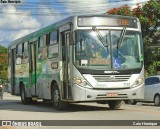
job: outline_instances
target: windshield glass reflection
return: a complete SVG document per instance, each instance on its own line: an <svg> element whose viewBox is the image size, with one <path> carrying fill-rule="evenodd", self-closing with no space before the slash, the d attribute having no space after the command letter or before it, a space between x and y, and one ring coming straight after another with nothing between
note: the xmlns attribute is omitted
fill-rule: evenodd
<svg viewBox="0 0 160 129"><path fill-rule="evenodd" d="M119 41L121 38L121 30L96 30L99 32L96 32L92 30L79 30L77 31L76 32L76 38L75 53L74 62L76 66L80 68L95 69L99 70L104 69L102 70L113 69L129 69L138 68L142 67L143 60L142 51L142 47L141 42L140 35L138 32L130 31L126 31L122 41L119 45ZM97 33L100 33L101 37L100 39L97 35ZM103 43L101 40L103 37ZM104 43L108 43L105 46Z"/></svg>

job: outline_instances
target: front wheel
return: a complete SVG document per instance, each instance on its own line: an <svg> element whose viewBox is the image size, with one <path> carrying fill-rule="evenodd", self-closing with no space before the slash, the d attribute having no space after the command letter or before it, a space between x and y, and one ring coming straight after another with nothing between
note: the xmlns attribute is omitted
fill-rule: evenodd
<svg viewBox="0 0 160 129"><path fill-rule="evenodd" d="M137 103L137 101L132 99L128 101L130 102L129 103L132 105L136 105Z"/></svg>
<svg viewBox="0 0 160 129"><path fill-rule="evenodd" d="M116 109L120 108L122 101L123 100L110 100L109 99L108 104L111 110L112 109Z"/></svg>
<svg viewBox="0 0 160 129"><path fill-rule="evenodd" d="M67 104L67 103L62 101L60 96L60 92L58 88L58 85L55 83L52 89L52 101L54 108L58 110L62 110L66 108Z"/></svg>
<svg viewBox="0 0 160 129"><path fill-rule="evenodd" d="M155 106L160 106L160 95L156 95L154 98L154 102Z"/></svg>

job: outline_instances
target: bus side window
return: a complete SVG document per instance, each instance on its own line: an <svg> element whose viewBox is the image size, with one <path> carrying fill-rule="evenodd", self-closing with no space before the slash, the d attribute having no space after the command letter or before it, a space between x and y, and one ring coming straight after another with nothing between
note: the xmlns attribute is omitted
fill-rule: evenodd
<svg viewBox="0 0 160 129"><path fill-rule="evenodd" d="M28 63L28 42L24 42L23 45L23 51L22 55L23 55L22 63L24 64Z"/></svg>
<svg viewBox="0 0 160 129"><path fill-rule="evenodd" d="M20 45L17 45L16 56L16 64L19 65L22 63L22 44L18 44Z"/></svg>
<svg viewBox="0 0 160 129"><path fill-rule="evenodd" d="M49 36L49 43L50 45L48 47L48 58L57 58L58 56L58 47L59 49L58 40L58 31L54 31L50 33Z"/></svg>
<svg viewBox="0 0 160 129"><path fill-rule="evenodd" d="M38 60L45 60L47 57L47 49L46 45L47 35L44 35L39 38L38 47Z"/></svg>

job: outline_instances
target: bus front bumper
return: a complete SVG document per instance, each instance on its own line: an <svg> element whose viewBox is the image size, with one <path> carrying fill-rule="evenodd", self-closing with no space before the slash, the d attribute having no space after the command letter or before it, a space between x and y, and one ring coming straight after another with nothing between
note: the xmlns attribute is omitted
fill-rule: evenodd
<svg viewBox="0 0 160 129"><path fill-rule="evenodd" d="M143 99L144 97L144 87L143 85L132 88L126 89L114 89L110 90L104 89L92 89L81 87L77 85L76 86L75 84L73 90L75 91L71 93L73 93L72 100L75 101L93 101L97 102L95 101L108 100L122 100L137 99L135 100L139 99Z"/></svg>

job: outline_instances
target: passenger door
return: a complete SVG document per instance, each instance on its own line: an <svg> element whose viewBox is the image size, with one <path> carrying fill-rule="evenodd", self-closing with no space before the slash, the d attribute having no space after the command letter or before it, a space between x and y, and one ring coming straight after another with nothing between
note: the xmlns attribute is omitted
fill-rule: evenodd
<svg viewBox="0 0 160 129"><path fill-rule="evenodd" d="M34 41L34 42L29 43L29 48L30 52L29 57L30 55L29 69L29 78L31 89L31 95L33 96L37 96L36 80L36 42L38 41Z"/></svg>
<svg viewBox="0 0 160 129"><path fill-rule="evenodd" d="M62 67L63 83L63 88L64 94L63 98L66 99L70 99L71 97L71 76L70 72L71 74L70 63L70 54L71 56L70 51L71 51L70 48L70 31L66 31L61 33L62 39Z"/></svg>

